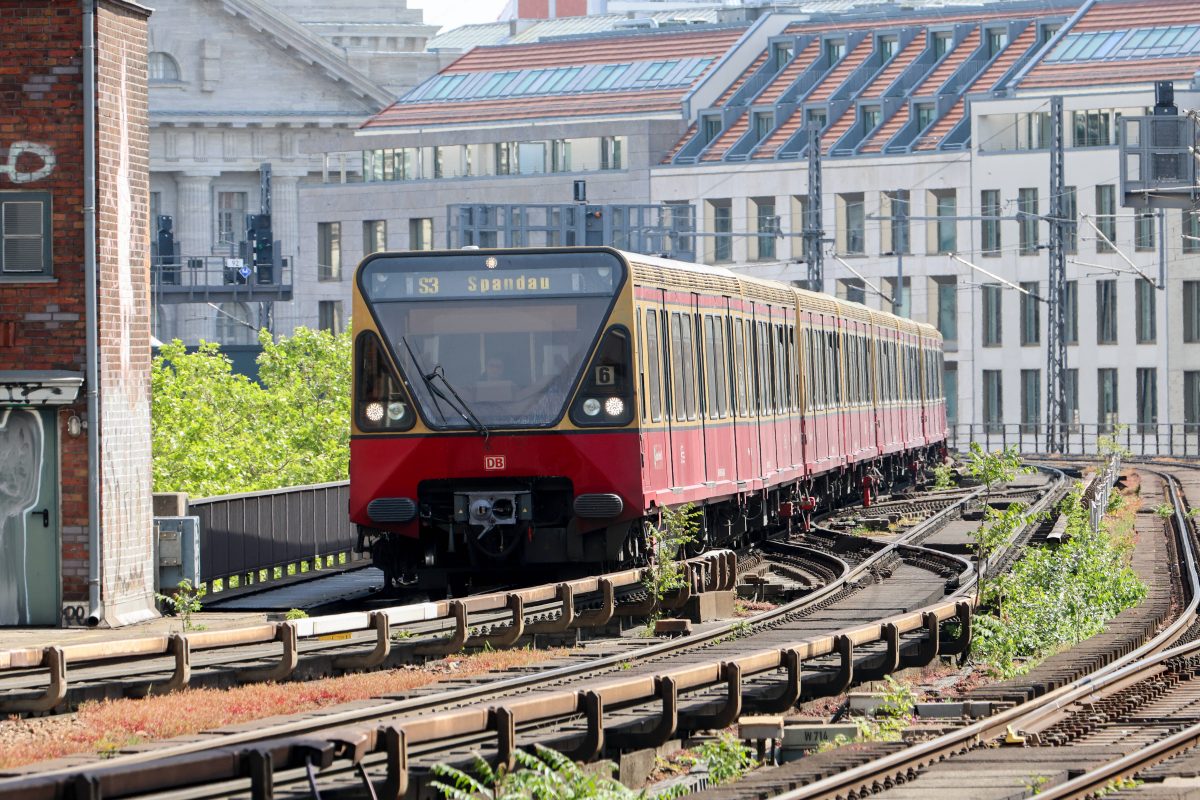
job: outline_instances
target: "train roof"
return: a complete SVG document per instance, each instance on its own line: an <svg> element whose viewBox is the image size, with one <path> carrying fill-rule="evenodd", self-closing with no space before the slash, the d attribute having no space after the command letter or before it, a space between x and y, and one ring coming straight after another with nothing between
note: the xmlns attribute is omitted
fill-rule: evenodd
<svg viewBox="0 0 1200 800"><path fill-rule="evenodd" d="M618 251L632 265L689 274L698 287L724 291L736 289L743 293L769 301L783 299L783 295L798 297L802 305L880 325L889 326L908 333L929 338L942 339L941 334L934 326L868 307L863 304L800 288L783 282L741 274L726 267L706 265L623 251Z"/></svg>

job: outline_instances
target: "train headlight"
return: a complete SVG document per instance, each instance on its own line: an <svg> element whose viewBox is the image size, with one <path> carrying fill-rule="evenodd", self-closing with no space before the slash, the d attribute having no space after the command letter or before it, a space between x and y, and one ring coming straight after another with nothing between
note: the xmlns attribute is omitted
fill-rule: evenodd
<svg viewBox="0 0 1200 800"><path fill-rule="evenodd" d="M388 404L387 409L387 416L390 421L397 422L403 419L407 412L407 408L406 403L395 401Z"/></svg>
<svg viewBox="0 0 1200 800"><path fill-rule="evenodd" d="M619 416L624 413L625 407L624 401L618 397L611 397L605 401L604 407L607 414L614 417Z"/></svg>
<svg viewBox="0 0 1200 800"><path fill-rule="evenodd" d="M383 420L385 413L384 405L381 402L375 401L370 403L366 406L365 413L366 418L373 423L378 423Z"/></svg>
<svg viewBox="0 0 1200 800"><path fill-rule="evenodd" d="M582 405L582 409L586 415L593 417L599 414L601 407L600 401L594 398L587 398Z"/></svg>

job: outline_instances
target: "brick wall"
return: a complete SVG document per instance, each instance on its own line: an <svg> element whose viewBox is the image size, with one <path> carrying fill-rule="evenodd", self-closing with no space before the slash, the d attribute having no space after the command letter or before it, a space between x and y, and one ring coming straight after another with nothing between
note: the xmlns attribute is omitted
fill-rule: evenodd
<svg viewBox="0 0 1200 800"><path fill-rule="evenodd" d="M101 0L98 8L98 243L100 268L102 518L104 522L104 600L114 623L145 615L151 607L151 514L150 514L149 369L149 297L147 288L148 132L146 131L146 10L115 0ZM0 0L0 167L10 167L10 147L30 141L50 156L47 161L27 152L11 164L14 169L0 168L0 191L43 191L51 193L52 277L13 282L0 279L0 370L85 370L86 319L83 262L83 106L81 47L82 9L79 0ZM86 601L88 573L87 436L69 437L65 422L72 415L86 418L86 403L82 392L76 405L59 410L63 603Z"/></svg>
<svg viewBox="0 0 1200 800"><path fill-rule="evenodd" d="M100 374L103 549L103 589L106 615L113 624L134 621L153 609L154 562L151 490L150 411L149 176L149 147L146 62L147 15L122 3L100 0L97 13L97 87L99 338L101 357Z"/></svg>
<svg viewBox="0 0 1200 800"><path fill-rule="evenodd" d="M0 163L8 163L9 148L17 142L32 142L48 148L54 159L53 171L38 180L26 181L28 175L43 172L41 160L27 154L18 161L18 182L10 172L0 172L0 192L34 190L52 193L53 282L0 283L0 370L44 369L83 372L85 368L82 201L83 197L83 101L80 51L82 30L80 3L76 0L0 0L0 50L5 56L0 62ZM64 601L87 599L87 437L72 438L63 434L61 438L61 523L64 529L62 557L62 587ZM60 423L73 414L86 415L82 394L78 405L60 411Z"/></svg>

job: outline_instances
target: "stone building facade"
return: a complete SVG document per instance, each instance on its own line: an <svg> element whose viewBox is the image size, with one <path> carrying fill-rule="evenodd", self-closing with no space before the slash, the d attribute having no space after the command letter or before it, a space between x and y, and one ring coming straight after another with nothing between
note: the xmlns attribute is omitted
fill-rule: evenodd
<svg viewBox="0 0 1200 800"><path fill-rule="evenodd" d="M6 54L0 80L0 430L0 625L123 624L154 616L154 555L151 512L148 249L148 144L146 74L146 27L149 10L128 0L3 0L0 4L0 47ZM94 119L94 183L86 178L86 123ZM87 91L89 53L94 67L94 95ZM89 254L89 210L94 210L94 247Z"/></svg>

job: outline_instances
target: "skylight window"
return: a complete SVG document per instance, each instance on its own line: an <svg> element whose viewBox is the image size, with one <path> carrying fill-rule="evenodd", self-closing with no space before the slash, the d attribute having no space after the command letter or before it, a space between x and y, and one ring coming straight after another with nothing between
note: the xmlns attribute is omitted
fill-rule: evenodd
<svg viewBox="0 0 1200 800"><path fill-rule="evenodd" d="M564 67L546 67L494 72L477 72L435 76L403 97L401 102L456 101L498 97L539 96L571 92L624 91L688 86L712 64L714 58L685 58L668 60L658 59L610 64Z"/></svg>
<svg viewBox="0 0 1200 800"><path fill-rule="evenodd" d="M1173 25L1122 31L1076 33L1067 35L1046 60L1053 63L1174 57L1200 54L1200 25Z"/></svg>

